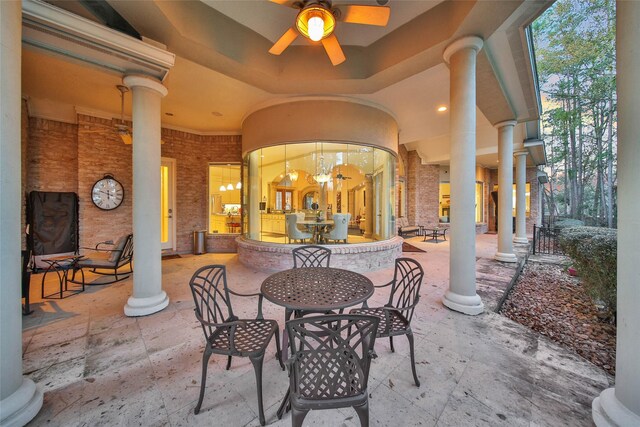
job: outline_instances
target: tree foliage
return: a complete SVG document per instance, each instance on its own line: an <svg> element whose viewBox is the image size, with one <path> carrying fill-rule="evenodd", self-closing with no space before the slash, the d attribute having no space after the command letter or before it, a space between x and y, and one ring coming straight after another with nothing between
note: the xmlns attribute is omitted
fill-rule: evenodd
<svg viewBox="0 0 640 427"><path fill-rule="evenodd" d="M536 54L536 59L543 102L543 130L546 144L550 181L546 199L552 201L549 213L563 215L582 220L589 224L615 226L616 107L615 66L615 0L559 0L532 25Z"/></svg>

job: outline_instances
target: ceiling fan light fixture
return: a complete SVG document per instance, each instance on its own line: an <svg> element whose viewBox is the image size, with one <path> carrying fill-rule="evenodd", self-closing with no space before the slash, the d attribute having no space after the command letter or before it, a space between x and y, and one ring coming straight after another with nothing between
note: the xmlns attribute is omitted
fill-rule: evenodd
<svg viewBox="0 0 640 427"><path fill-rule="evenodd" d="M331 35L335 28L336 19L330 10L320 5L314 4L301 10L296 19L296 27L302 35L313 41L319 41Z"/></svg>

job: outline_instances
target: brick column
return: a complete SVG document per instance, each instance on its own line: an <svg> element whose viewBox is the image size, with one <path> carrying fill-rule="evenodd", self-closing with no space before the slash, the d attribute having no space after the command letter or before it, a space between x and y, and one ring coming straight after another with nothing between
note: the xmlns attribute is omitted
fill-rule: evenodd
<svg viewBox="0 0 640 427"><path fill-rule="evenodd" d="M167 307L169 299L162 287L161 254L161 217L160 194L161 140L161 113L160 108L161 98L167 94L167 90L159 81L145 76L131 75L124 78L123 83L132 89L133 97L132 111L133 125L133 206L134 258L133 293L124 308L125 316L142 316L155 313Z"/></svg>
<svg viewBox="0 0 640 427"><path fill-rule="evenodd" d="M498 249L494 259L505 262L515 263L517 259L513 251L512 230L512 213L513 157L513 132L516 122L512 120L499 123L495 125L498 130L498 153L499 157L498 180Z"/></svg>
<svg viewBox="0 0 640 427"><path fill-rule="evenodd" d="M22 354L21 271L20 255L21 246L21 126L21 1L0 1L0 97L0 195L0 277L0 426L23 426L36 416L43 404L43 393L30 378L23 377Z"/></svg>
<svg viewBox="0 0 640 427"><path fill-rule="evenodd" d="M615 388L607 388L593 401L592 408L593 420L598 427L607 426L640 426L640 363L638 359L640 352L640 288L640 270L637 265L640 258L640 178L640 122L637 118L637 113L640 109L640 77L637 72L640 67L640 26L640 2L618 0L616 4L617 10L616 16L617 30L616 37L618 116L618 223L617 264L617 336Z"/></svg>
<svg viewBox="0 0 640 427"><path fill-rule="evenodd" d="M475 175L476 135L476 54L482 48L483 42L479 37L469 36L455 41L444 50L444 60L450 64L450 177L451 199L450 277L449 288L443 298L443 304L449 308L470 315L476 315L483 312L484 306L476 291L475 254Z"/></svg>
<svg viewBox="0 0 640 427"><path fill-rule="evenodd" d="M525 151L519 151L515 153L516 159L516 234L513 240L516 243L521 243L525 244L529 242L526 235L526 157L528 153Z"/></svg>

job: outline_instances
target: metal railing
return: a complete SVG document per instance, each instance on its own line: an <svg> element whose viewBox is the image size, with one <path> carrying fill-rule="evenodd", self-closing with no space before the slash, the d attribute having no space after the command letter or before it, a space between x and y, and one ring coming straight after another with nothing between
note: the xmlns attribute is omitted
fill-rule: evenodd
<svg viewBox="0 0 640 427"><path fill-rule="evenodd" d="M554 227L555 228L534 225L533 236L533 243L532 248L533 254L541 254L564 255L564 253L560 247L559 242L560 228Z"/></svg>

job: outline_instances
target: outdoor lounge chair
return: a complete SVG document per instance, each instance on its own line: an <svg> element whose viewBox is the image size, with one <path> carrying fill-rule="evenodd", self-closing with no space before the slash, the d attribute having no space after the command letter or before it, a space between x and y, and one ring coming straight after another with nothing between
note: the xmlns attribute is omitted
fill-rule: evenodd
<svg viewBox="0 0 640 427"><path fill-rule="evenodd" d="M275 334L278 361L282 369L285 370L281 360L281 354L278 323L274 320L264 319L262 315L263 294L241 294L231 291L228 287L226 277L226 269L224 265L209 265L198 269L193 275L189 283L195 303L195 314L201 325L205 336L206 344L203 355L202 366L202 375L199 399L194 411L195 415L199 413L204 396L209 358L213 353L228 356L226 370L230 369L233 356L249 357L254 367L257 388L259 417L261 425L265 425L262 394L262 368L265 351L272 338ZM257 319L240 319L234 315L229 294L244 297L259 296Z"/></svg>
<svg viewBox="0 0 640 427"><path fill-rule="evenodd" d="M368 391L367 387L371 359L375 357L374 346L379 320L376 316L344 315L346 314L309 317L292 320L286 323L292 356L286 362L290 380L289 390L277 413L279 419L290 404L292 412L292 427L302 426L303 421L309 410L315 410L353 407L359 416L361 426L369 426Z"/></svg>
<svg viewBox="0 0 640 427"><path fill-rule="evenodd" d="M77 261L77 267L81 269L88 268L94 273L114 277L114 279L106 282L93 283L101 285L114 283L128 278L133 272L132 268L133 248L133 234L129 234L120 237L114 245L111 241L102 242L98 243L94 248L89 250L96 252L93 256L86 256ZM118 271L124 267L128 267L127 271ZM75 283L75 277L71 281ZM84 284L84 273L82 281Z"/></svg>
<svg viewBox="0 0 640 427"><path fill-rule="evenodd" d="M365 302L362 308L352 309L349 313L356 314L372 315L380 317L380 323L377 333L377 337L389 337L391 351L394 353L393 336L406 335L409 341L412 370L416 386L420 387L415 365L414 341L410 323L416 306L420 298L419 293L424 275L424 271L418 262L410 258L397 258L395 262L394 280L384 285L376 286L378 289L392 285L388 303L383 307L369 308Z"/></svg>

